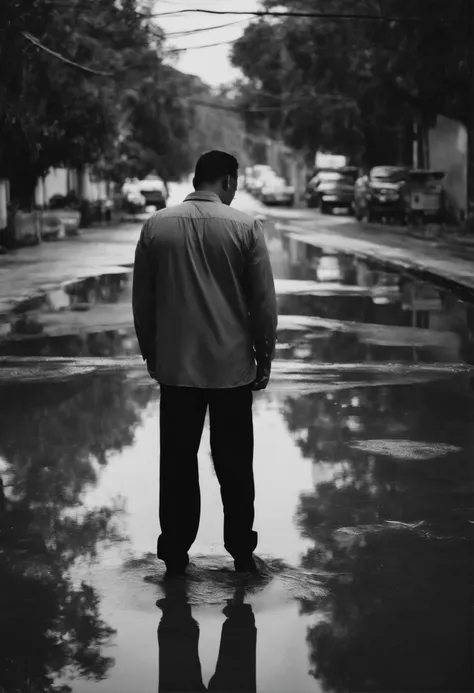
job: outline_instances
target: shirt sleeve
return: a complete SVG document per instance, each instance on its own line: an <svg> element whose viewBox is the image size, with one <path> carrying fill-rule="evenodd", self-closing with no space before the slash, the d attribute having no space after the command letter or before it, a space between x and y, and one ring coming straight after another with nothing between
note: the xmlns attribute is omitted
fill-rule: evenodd
<svg viewBox="0 0 474 693"><path fill-rule="evenodd" d="M277 304L273 274L270 259L263 232L261 222L256 220L253 224L251 246L249 250L245 272L246 291L251 325L257 362L274 359L275 349L277 329Z"/></svg>
<svg viewBox="0 0 474 693"><path fill-rule="evenodd" d="M155 276L146 241L147 222L143 228L136 248L134 265L132 295L132 304L135 329L141 353L144 360L154 360L155 356L156 297Z"/></svg>

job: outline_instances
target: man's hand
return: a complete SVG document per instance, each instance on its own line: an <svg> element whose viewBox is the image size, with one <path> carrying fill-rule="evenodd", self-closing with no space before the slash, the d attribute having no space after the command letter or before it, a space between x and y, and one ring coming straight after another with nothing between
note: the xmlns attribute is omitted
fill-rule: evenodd
<svg viewBox="0 0 474 693"><path fill-rule="evenodd" d="M253 391L264 390L267 386L269 382L271 370L271 361L269 360L257 362L257 371L256 378L251 387Z"/></svg>

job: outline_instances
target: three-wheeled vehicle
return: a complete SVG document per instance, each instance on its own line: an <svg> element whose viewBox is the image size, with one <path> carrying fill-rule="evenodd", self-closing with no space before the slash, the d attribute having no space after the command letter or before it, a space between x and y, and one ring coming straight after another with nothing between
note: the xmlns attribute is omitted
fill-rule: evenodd
<svg viewBox="0 0 474 693"><path fill-rule="evenodd" d="M445 213L445 196L442 184L445 173L437 170L411 170L409 174L407 196L407 219L409 224L422 224L426 222L435 222L440 223L443 221Z"/></svg>

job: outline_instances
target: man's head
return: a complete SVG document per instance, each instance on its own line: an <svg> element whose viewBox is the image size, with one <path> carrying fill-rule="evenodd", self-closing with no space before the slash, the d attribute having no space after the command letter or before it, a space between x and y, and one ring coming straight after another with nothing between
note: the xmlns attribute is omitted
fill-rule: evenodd
<svg viewBox="0 0 474 693"><path fill-rule="evenodd" d="M230 205L234 198L237 189L238 173L238 162L236 158L229 154L221 151L213 150L202 155L197 162L193 182L194 187L196 191L206 191L215 192L224 204Z"/></svg>

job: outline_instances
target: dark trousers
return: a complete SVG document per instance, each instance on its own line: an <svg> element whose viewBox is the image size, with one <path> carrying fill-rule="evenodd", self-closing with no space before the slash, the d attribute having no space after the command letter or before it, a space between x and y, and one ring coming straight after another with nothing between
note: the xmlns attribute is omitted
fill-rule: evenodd
<svg viewBox="0 0 474 693"><path fill-rule="evenodd" d="M198 651L199 639L199 624L192 618L191 607L188 603L175 603L165 598L160 605L163 615L158 628L159 658L159 693L195 693L207 691L245 693L256 693L256 654L257 634L254 615L249 604L229 605L223 610L227 618L222 628L220 647L216 669L207 689L203 683Z"/></svg>
<svg viewBox="0 0 474 693"><path fill-rule="evenodd" d="M253 393L250 386L225 389L202 389L161 385L160 414L160 514L161 534L158 540L157 555L168 565L184 569L188 563L188 552L196 537L200 519L200 494L198 470L198 454L206 412L209 406L211 451L216 475L220 485L224 514L224 547L236 560L251 556L257 544L257 533L252 530L254 519L254 499L253 454L254 444L252 410Z"/></svg>

